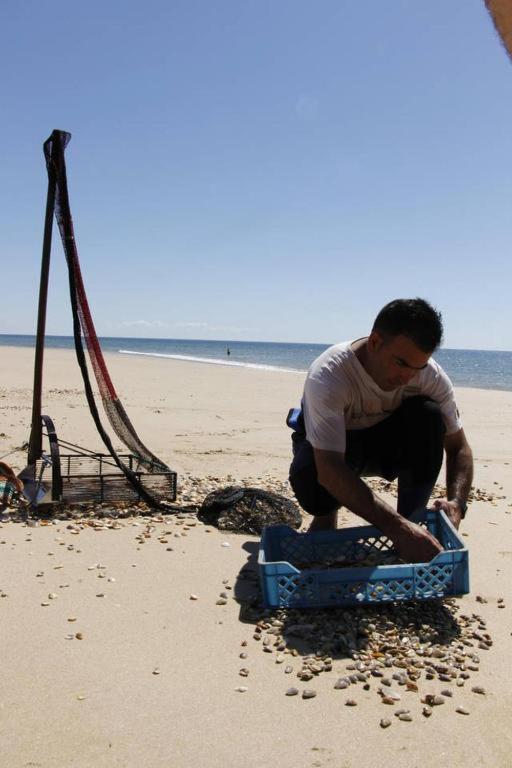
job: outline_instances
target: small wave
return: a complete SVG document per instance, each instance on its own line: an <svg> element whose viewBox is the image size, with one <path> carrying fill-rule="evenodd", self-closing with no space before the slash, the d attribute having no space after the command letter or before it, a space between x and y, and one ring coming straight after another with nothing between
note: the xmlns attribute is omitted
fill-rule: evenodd
<svg viewBox="0 0 512 768"><path fill-rule="evenodd" d="M228 361L221 359L197 357L184 355L135 351L120 349L117 351L122 354L132 355L145 356L178 360L190 362L211 364L216 365L247 368L254 369L283 372L300 373L304 375L305 371L298 369L282 367L264 364L239 362L230 360Z"/></svg>

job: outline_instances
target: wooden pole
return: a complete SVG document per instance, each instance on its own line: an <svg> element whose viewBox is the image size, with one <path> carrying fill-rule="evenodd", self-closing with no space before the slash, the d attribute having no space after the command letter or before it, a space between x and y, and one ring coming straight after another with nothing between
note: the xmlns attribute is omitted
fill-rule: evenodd
<svg viewBox="0 0 512 768"><path fill-rule="evenodd" d="M53 221L56 191L56 178L50 163L48 167L48 186L44 232L40 282L36 345L34 373L33 397L31 430L28 453L28 465L33 465L42 453L42 421L41 417L43 365L46 315L49 275ZM51 142L53 147L53 143L57 138L58 131L54 131L46 143Z"/></svg>

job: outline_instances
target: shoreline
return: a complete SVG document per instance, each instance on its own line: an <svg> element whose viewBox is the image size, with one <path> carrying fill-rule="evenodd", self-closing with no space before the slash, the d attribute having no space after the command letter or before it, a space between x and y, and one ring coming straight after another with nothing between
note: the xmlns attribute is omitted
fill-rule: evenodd
<svg viewBox="0 0 512 768"><path fill-rule="evenodd" d="M140 357L158 360L168 360L191 364L209 365L213 366L269 372L279 374L295 374L305 376L308 369L298 369L255 363L240 362L235 360L227 361L222 359L194 357L182 355L119 349L120 350L102 350L104 357L115 359L118 355L132 357ZM462 390L502 393L512 393L512 389L453 384L455 392ZM45 356L51 352L72 354L75 360L75 348L45 347ZM36 346L18 346L0 345L4 349L11 352L19 349L34 351Z"/></svg>

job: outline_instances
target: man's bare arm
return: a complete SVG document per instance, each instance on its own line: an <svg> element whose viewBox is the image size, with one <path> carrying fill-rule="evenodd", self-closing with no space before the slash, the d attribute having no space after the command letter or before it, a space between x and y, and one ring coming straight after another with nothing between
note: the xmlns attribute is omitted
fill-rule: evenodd
<svg viewBox="0 0 512 768"><path fill-rule="evenodd" d="M473 478L473 455L462 428L455 433L446 437L444 445L446 453L446 475L447 499L436 501L436 507L444 510L457 529L459 527L462 515L462 510L460 506L460 502L466 503L469 495Z"/></svg>
<svg viewBox="0 0 512 768"><path fill-rule="evenodd" d="M410 522L397 513L393 508L373 493L369 487L345 464L343 454L337 452L314 449L318 480L323 487L344 506L376 527L392 539L400 554L409 562L427 562L443 549L437 540L422 528Z"/></svg>

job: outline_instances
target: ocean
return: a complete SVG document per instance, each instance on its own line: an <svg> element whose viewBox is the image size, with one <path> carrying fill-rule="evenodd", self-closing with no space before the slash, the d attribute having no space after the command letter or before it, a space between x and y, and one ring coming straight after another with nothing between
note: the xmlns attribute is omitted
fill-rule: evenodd
<svg viewBox="0 0 512 768"><path fill-rule="evenodd" d="M230 366L239 366L269 370L306 371L311 363L330 344L311 344L268 342L247 342L231 340L208 341L203 340L122 338L102 337L100 341L103 351L123 354L144 355ZM512 391L512 351L463 350L441 348L433 356L449 375L455 386ZM0 346L14 346L35 347L35 335L0 335ZM74 349L73 338L65 336L46 336L46 344L48 348Z"/></svg>

